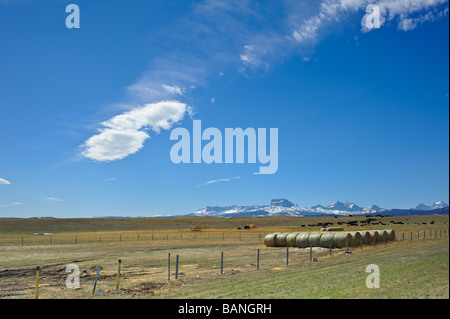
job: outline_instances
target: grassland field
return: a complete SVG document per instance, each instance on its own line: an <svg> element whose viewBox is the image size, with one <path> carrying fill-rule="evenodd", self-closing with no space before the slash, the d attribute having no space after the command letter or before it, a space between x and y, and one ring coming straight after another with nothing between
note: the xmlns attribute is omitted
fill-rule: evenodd
<svg viewBox="0 0 450 319"><path fill-rule="evenodd" d="M449 216L431 215L427 216L375 217L385 225L373 225L371 229L395 229L398 241L372 246L352 247L350 256L342 249L333 249L331 255L327 249L313 248L313 255L317 262L310 262L310 249L290 248L288 264L286 248L266 248L263 242L264 235L274 232L317 231L321 228L308 226L320 222L343 222L366 219L364 217L314 218L281 216L273 217L212 218L188 217L169 218L47 219L0 219L0 299L33 299L35 290L35 267L40 266L39 299L125 299L134 298L199 299L245 299L376 298L429 298L434 299L449 298L449 257L448 228ZM376 264L380 267L381 285L380 289L367 289L365 282L368 275L365 271L368 264ZM66 266L74 263L80 268L80 289L71 289L66 287ZM98 293L92 294L97 267L101 267L97 287ZM116 289L118 259L122 260L119 289ZM175 279L175 257L179 255L178 279ZM194 232L190 228L204 224L207 228ZM171 258L170 282L168 276L168 256L170 252ZM359 230L362 225L352 227L346 226L344 230ZM243 225L255 224L256 228L244 230ZM51 233L53 236L37 236L32 233ZM224 256L223 273L221 273L221 252ZM257 255L258 248L260 252L258 270Z"/></svg>

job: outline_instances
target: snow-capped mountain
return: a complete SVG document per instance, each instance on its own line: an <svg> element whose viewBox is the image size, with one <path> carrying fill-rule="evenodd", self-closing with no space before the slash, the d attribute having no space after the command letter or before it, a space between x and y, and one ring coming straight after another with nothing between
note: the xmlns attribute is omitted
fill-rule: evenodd
<svg viewBox="0 0 450 319"><path fill-rule="evenodd" d="M448 204L442 201L438 201L440 202L435 202L432 206L433 211L435 209L437 209L448 208L449 206Z"/></svg>
<svg viewBox="0 0 450 319"><path fill-rule="evenodd" d="M225 217L248 216L273 216L277 215L298 216L325 216L374 215L380 213L387 215L391 214L396 215L405 215L422 213L433 213L434 208L440 211L437 213L448 213L448 205L443 202L438 202L424 209L426 205L422 204L418 206L420 208L400 210L390 209L384 209L376 205L372 205L367 207L361 207L351 202L342 202L338 201L328 206L316 205L309 208L299 206L286 199L273 199L269 205L236 206L214 207L208 206L193 213L191 216Z"/></svg>
<svg viewBox="0 0 450 319"><path fill-rule="evenodd" d="M417 208L414 209L419 210L430 210L441 209L449 207L450 206L446 203L442 201L438 201L440 202L436 202L431 205L427 205L422 203L415 207Z"/></svg>
<svg viewBox="0 0 450 319"><path fill-rule="evenodd" d="M360 207L353 203L347 201L346 203L345 203L338 201L337 202L326 207L326 209L330 210L334 210L350 212L358 212L363 211L363 208Z"/></svg>

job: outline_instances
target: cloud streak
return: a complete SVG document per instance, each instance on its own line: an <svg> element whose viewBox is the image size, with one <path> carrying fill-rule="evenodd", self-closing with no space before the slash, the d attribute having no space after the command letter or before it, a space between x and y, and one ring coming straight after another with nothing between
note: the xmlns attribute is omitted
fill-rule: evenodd
<svg viewBox="0 0 450 319"><path fill-rule="evenodd" d="M13 202L15 203L8 204L0 205L0 208L11 207L22 205L24 204L20 202Z"/></svg>
<svg viewBox="0 0 450 319"><path fill-rule="evenodd" d="M51 197L47 198L43 198L46 200L53 202L63 202L64 200L62 199Z"/></svg>
<svg viewBox="0 0 450 319"><path fill-rule="evenodd" d="M198 185L197 187L200 187L213 184L217 183L233 181L234 180L240 179L242 177L236 177L232 178L224 179L212 180L207 182L203 184Z"/></svg>
<svg viewBox="0 0 450 319"><path fill-rule="evenodd" d="M7 180L2 178L0 178L0 179L0 185L8 185L12 183Z"/></svg>

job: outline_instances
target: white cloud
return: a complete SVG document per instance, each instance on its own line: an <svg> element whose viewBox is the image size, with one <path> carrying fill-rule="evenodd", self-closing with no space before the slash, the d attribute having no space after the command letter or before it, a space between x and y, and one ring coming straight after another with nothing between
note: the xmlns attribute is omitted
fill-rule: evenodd
<svg viewBox="0 0 450 319"><path fill-rule="evenodd" d="M5 184L3 185L7 185L11 184L8 180L1 178L0 179L0 185Z"/></svg>
<svg viewBox="0 0 450 319"><path fill-rule="evenodd" d="M236 177L232 178L224 179L212 180L207 182L203 184L197 186L199 187L208 185L221 182L228 182L234 180L240 179L242 177Z"/></svg>
<svg viewBox="0 0 450 319"><path fill-rule="evenodd" d="M43 198L46 200L54 202L61 202L65 200L57 198L50 197L48 198Z"/></svg>
<svg viewBox="0 0 450 319"><path fill-rule="evenodd" d="M211 103L214 104L215 103L215 99L214 96L211 100Z"/></svg>
<svg viewBox="0 0 450 319"><path fill-rule="evenodd" d="M15 203L0 205L0 208L8 207L12 207L20 205L23 205L23 203L19 202L15 202Z"/></svg>
<svg viewBox="0 0 450 319"><path fill-rule="evenodd" d="M114 177L110 178L108 178L104 180L108 182L115 181L118 179Z"/></svg>
<svg viewBox="0 0 450 319"><path fill-rule="evenodd" d="M152 103L132 110L116 116L109 120L101 123L104 128L100 129L100 133L89 138L82 147L85 149L82 152L83 156L90 159L103 162L119 160L137 152L143 147L145 141L151 137L145 132L150 129L158 134L161 129L168 130L176 123L182 120L186 113L191 114L191 108L186 104L174 101L162 101L164 102Z"/></svg>

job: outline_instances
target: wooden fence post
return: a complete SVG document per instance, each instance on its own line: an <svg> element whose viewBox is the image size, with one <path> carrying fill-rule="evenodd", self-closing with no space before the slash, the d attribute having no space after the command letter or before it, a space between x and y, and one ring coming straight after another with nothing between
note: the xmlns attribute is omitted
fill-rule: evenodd
<svg viewBox="0 0 450 319"><path fill-rule="evenodd" d="M223 252L221 252L221 274L223 274Z"/></svg>
<svg viewBox="0 0 450 319"><path fill-rule="evenodd" d="M35 299L38 299L38 295L39 281L40 267L38 266L36 267L36 271L35 288Z"/></svg>
<svg viewBox="0 0 450 319"><path fill-rule="evenodd" d="M170 281L170 253L168 253L168 281Z"/></svg>

